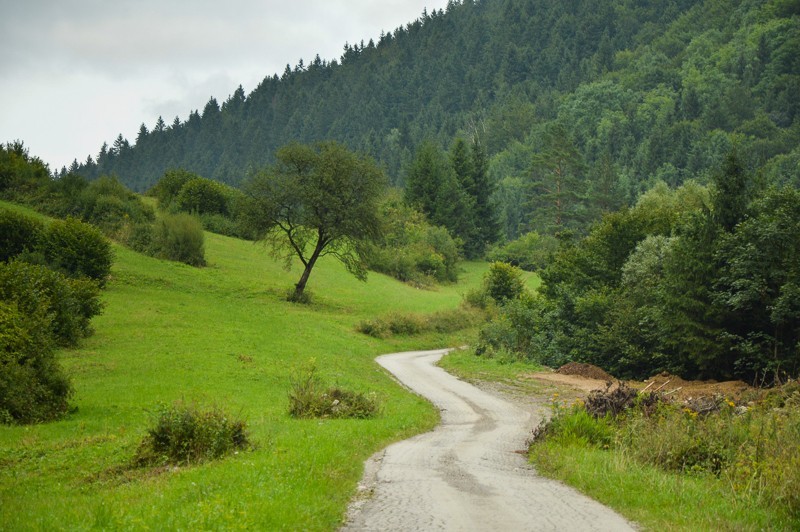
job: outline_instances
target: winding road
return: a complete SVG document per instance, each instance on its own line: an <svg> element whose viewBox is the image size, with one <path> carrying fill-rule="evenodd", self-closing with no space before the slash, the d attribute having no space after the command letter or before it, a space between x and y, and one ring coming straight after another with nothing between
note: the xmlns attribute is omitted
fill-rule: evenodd
<svg viewBox="0 0 800 532"><path fill-rule="evenodd" d="M377 357L377 362L391 373L404 385L429 400L441 410L441 423L435 430L391 445L368 461L360 489L362 494L351 506L343 531L411 531L446 530L469 531L566 530L621 531L634 529L630 523L609 509L564 485L537 475L521 453L531 429L539 420L532 414L507 401L454 377L435 365L448 350L399 353Z"/></svg>

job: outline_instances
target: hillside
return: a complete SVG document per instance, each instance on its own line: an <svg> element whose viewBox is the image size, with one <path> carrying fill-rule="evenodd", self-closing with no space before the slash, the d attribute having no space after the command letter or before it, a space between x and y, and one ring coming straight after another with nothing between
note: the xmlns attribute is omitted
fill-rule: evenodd
<svg viewBox="0 0 800 532"><path fill-rule="evenodd" d="M631 201L657 178L675 186L692 177L704 178L735 142L752 166L771 180L798 183L800 52L800 6L792 0L647 0L610 2L529 0L451 1L445 10L430 12L374 42L346 44L340 60L299 62L279 76L268 76L248 95L240 88L221 103L213 97L202 110L192 110L187 120L143 126L133 142L120 137L94 157L69 169L90 177L115 173L130 187L141 192L153 184L168 167L182 167L233 185L242 181L248 170L269 162L276 148L291 140L310 141L333 138L374 156L387 170L395 183L402 183L406 167L420 142L429 137L448 147L455 135L482 136L492 158L490 171L499 187L496 198L503 213L509 239L516 236L523 221L538 193L527 190L532 158L548 149L543 141L554 124L562 125L580 160L582 191L610 208ZM507 197L523 196L526 201L515 205Z"/></svg>
<svg viewBox="0 0 800 532"><path fill-rule="evenodd" d="M166 528L171 529L335 529L369 455L388 443L432 426L437 418L433 408L401 389L372 362L375 355L415 347L435 347L464 341L439 335L381 341L356 332L357 324L391 310L402 312L426 312L458 306L462 293L478 282L484 266L467 264L463 283L431 291L419 290L374 273L365 284L354 279L335 261L323 260L314 274L315 305L293 305L282 300L283 292L293 284L296 272L286 273L260 245L207 233L206 240L208 267L201 269L153 259L115 245L116 259L104 298L104 313L92 321L95 333L78 348L59 352L61 359L75 386L74 411L58 422L28 426L0 426L0 529ZM192 467L126 472L124 466L134 453L159 405L177 401L218 406L247 420L256 448L218 462ZM377 395L384 412L372 420L295 420L288 416L289 383L312 357L325 381L350 389Z"/></svg>

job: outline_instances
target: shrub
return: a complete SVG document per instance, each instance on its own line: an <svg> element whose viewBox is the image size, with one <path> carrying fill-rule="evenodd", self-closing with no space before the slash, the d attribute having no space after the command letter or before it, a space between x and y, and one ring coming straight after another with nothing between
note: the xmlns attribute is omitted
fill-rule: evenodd
<svg viewBox="0 0 800 532"><path fill-rule="evenodd" d="M406 205L398 194L389 194L381 206L382 238L380 242L370 246L367 261L370 269L392 276L399 280L419 286L428 286L435 283L456 282L458 273L459 250L458 245L445 228L431 225L423 214Z"/></svg>
<svg viewBox="0 0 800 532"><path fill-rule="evenodd" d="M518 268L502 262L494 262L490 264L489 269L484 278L484 287L488 296L501 304L507 301L519 298L525 292L525 285L522 275L522 271Z"/></svg>
<svg viewBox="0 0 800 532"><path fill-rule="evenodd" d="M395 335L414 335L428 332L449 333L475 326L484 320L484 314L469 309L459 308L425 315L409 313L393 312L381 317L371 320L362 321L356 326L359 332L378 338L385 338Z"/></svg>
<svg viewBox="0 0 800 532"><path fill-rule="evenodd" d="M99 300L99 288L96 282L86 279L70 279L43 266L15 261L7 264L0 264L0 297L4 301L15 303L20 312L26 315L34 316L43 313L49 320L47 329L57 345L67 346L74 345L80 338L90 335L90 319L101 312L102 306Z"/></svg>
<svg viewBox="0 0 800 532"><path fill-rule="evenodd" d="M44 224L33 218L4 208L0 213L0 262L5 262L25 252L33 251L38 247L44 231Z"/></svg>
<svg viewBox="0 0 800 532"><path fill-rule="evenodd" d="M84 276L93 279L103 286L110 272L113 256L110 243L97 228L70 217L63 221L59 220L52 222L45 234L43 241L42 248L47 263L57 270L62 271L71 276Z"/></svg>
<svg viewBox="0 0 800 532"><path fill-rule="evenodd" d="M156 221L153 231L151 247L153 255L160 258L182 262L194 266L205 266L204 247L204 236L201 222L194 216L183 213L177 214L164 214Z"/></svg>
<svg viewBox="0 0 800 532"><path fill-rule="evenodd" d="M225 215L229 213L228 202L228 194L225 186L218 182L200 177L195 177L185 182L174 200L174 204L178 210L199 215L204 214L218 214Z"/></svg>
<svg viewBox="0 0 800 532"><path fill-rule="evenodd" d="M2 300L0 304L0 423L36 423L58 418L68 410L68 400L72 393L71 384L58 363L53 352L53 340L49 334L51 318L43 307L23 313L16 302Z"/></svg>
<svg viewBox="0 0 800 532"><path fill-rule="evenodd" d="M557 238L549 235L541 235L535 232L530 232L502 246L494 248L487 253L487 258L491 261L502 261L527 271L536 271L545 267L549 262L553 254L558 250L559 242Z"/></svg>
<svg viewBox="0 0 800 532"><path fill-rule="evenodd" d="M327 387L318 375L315 363L311 361L292 382L289 394L289 414L296 418L353 418L362 419L374 417L379 411L379 404L374 396L342 389L337 387Z"/></svg>
<svg viewBox="0 0 800 532"><path fill-rule="evenodd" d="M177 197L185 183L191 180L200 177L196 174L182 169L168 169L158 182L149 190L147 194L158 198L159 206L163 209L167 209Z"/></svg>
<svg viewBox="0 0 800 532"><path fill-rule="evenodd" d="M233 451L246 448L250 445L245 421L235 419L218 409L201 410L197 406L177 403L171 406L163 406L158 409L154 426L148 430L147 434L138 447L133 463L138 466L148 466L174 464L192 464L220 458Z"/></svg>

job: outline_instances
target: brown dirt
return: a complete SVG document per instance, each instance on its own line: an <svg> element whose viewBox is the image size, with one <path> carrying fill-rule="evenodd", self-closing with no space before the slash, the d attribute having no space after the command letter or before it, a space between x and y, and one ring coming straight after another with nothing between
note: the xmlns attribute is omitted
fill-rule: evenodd
<svg viewBox="0 0 800 532"><path fill-rule="evenodd" d="M677 376L664 372L648 379L641 383L631 381L630 385L641 390L647 387L647 391L654 391L658 390L665 395L672 396L681 401L687 401L704 397L723 396L737 401L747 392L754 391L752 387L742 381L730 381L718 382L713 380L703 381L687 381Z"/></svg>
<svg viewBox="0 0 800 532"><path fill-rule="evenodd" d="M570 362L557 369L556 373L564 375L575 375L585 377L591 379L600 380L608 382L613 381L615 377L613 377L600 367L586 363Z"/></svg>
<svg viewBox="0 0 800 532"><path fill-rule="evenodd" d="M629 386L638 390L657 391L682 402L690 401L702 398L718 396L726 397L738 402L744 396L755 389L742 381L687 381L677 376L666 373L661 373L642 382L634 381L628 381ZM610 382L616 383L617 379L600 368L596 366L571 362L560 368L555 372L539 372L531 374L530 378L551 384L564 386L576 392L587 393L596 390L605 390Z"/></svg>

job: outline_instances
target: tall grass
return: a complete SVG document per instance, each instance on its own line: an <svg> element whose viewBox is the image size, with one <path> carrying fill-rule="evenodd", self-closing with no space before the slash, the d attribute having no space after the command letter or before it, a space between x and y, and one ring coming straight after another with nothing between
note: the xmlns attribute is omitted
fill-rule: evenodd
<svg viewBox="0 0 800 532"><path fill-rule="evenodd" d="M625 514L653 527L748 529L796 529L800 524L800 388L795 384L786 387L770 400L738 406L728 398L706 403L710 412L700 413L689 404L662 403L642 408L642 400L618 415L591 415L587 405L580 401L570 406L556 406L553 417L537 429L530 456L540 469L577 485L602 501L614 501ZM619 499L612 493L624 483L641 492L636 499ZM678 506L686 502L683 486L688 485L697 499L690 508ZM670 509L681 508L677 519L672 511L664 511L664 500ZM614 464L617 476L608 478L609 463ZM647 483L663 486L655 494Z"/></svg>

